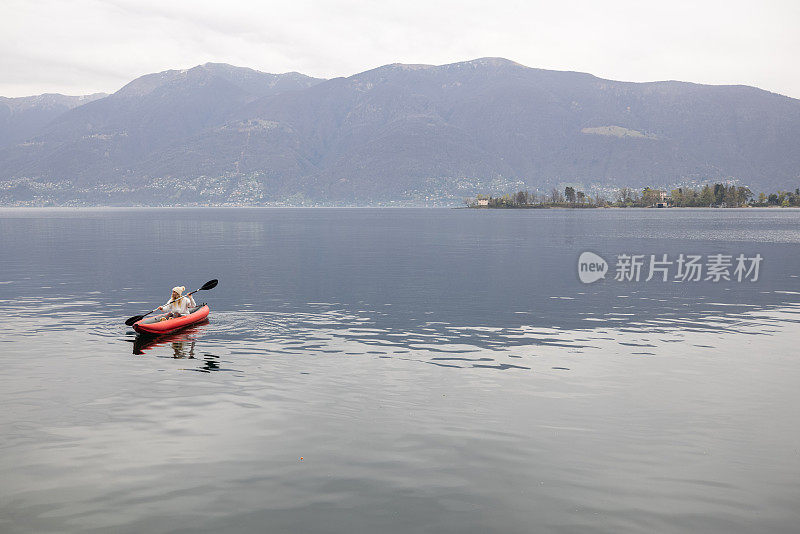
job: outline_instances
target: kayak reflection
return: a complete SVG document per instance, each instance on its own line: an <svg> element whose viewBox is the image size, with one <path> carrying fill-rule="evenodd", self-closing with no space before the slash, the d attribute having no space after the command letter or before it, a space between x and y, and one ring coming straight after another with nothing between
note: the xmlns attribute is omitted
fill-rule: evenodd
<svg viewBox="0 0 800 534"><path fill-rule="evenodd" d="M208 319L174 333L160 336L138 335L133 341L133 355L144 355L147 351L161 347L169 347L172 351L171 357L177 359L195 359L202 363L201 367L185 369L192 371L207 373L217 371L237 371L234 369L224 368L220 366L221 361L219 356L206 352L202 352L196 356L196 341L200 339L205 329L204 326L208 324ZM162 357L170 357L165 355L158 355Z"/></svg>
<svg viewBox="0 0 800 534"><path fill-rule="evenodd" d="M203 326L208 324L208 320L186 328L174 333L160 336L144 335L139 335L134 339L133 346L133 354L138 355L143 355L147 351L154 348L171 344L174 352L173 357L178 358L194 358L195 341L204 330Z"/></svg>

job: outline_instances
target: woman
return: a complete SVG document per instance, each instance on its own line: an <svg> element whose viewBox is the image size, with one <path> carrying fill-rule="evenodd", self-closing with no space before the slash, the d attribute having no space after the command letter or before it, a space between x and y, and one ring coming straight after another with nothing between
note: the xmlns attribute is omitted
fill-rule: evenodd
<svg viewBox="0 0 800 534"><path fill-rule="evenodd" d="M196 303L191 295L184 297L182 295L183 291L185 291L185 286L177 286L172 288L172 292L170 300L165 304L159 307L158 310L168 312L165 319L182 316L188 314L190 308L196 307Z"/></svg>

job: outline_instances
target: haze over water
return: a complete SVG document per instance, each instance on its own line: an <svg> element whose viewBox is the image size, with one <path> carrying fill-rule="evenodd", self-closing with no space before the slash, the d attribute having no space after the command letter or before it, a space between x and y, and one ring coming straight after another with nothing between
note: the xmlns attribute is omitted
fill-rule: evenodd
<svg viewBox="0 0 800 534"><path fill-rule="evenodd" d="M800 210L700 210L200 209L0 209L0 532L507 532L797 532L800 496L800 365L796 350L800 328ZM759 280L686 283L602 280L587 286L577 279L577 257L584 251L596 252L612 265L618 254L725 254L763 257ZM152 343L142 342L123 321L165 302L173 285L195 289L214 277L221 281L216 289L195 296L211 305L210 322Z"/></svg>

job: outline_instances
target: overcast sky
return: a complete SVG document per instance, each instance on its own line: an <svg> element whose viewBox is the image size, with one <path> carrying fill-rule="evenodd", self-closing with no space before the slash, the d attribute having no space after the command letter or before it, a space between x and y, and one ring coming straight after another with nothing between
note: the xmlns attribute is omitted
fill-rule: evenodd
<svg viewBox="0 0 800 534"><path fill-rule="evenodd" d="M176 0L99 1L1 0L0 5L0 96L20 96L50 92L73 94L114 91L139 75L174 68L185 68L210 61L229 63L275 73L291 71L322 77L346 76L392 62L441 64L489 56L504 57L532 67L587 72L614 80L645 81L672 79L713 84L748 84L800 99L800 0L650 1L646 0L526 1L346 0L330 1L286 0L279 2Z"/></svg>

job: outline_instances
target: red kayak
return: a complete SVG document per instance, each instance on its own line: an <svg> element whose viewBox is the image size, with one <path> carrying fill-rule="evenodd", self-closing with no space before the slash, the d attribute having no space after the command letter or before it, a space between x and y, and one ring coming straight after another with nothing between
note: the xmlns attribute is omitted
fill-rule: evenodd
<svg viewBox="0 0 800 534"><path fill-rule="evenodd" d="M140 320L132 325L135 331L143 334L158 335L166 334L178 330L205 320L208 316L210 312L209 306L204 304L191 309L189 314L179 317L168 319L163 319L168 314L164 314Z"/></svg>

